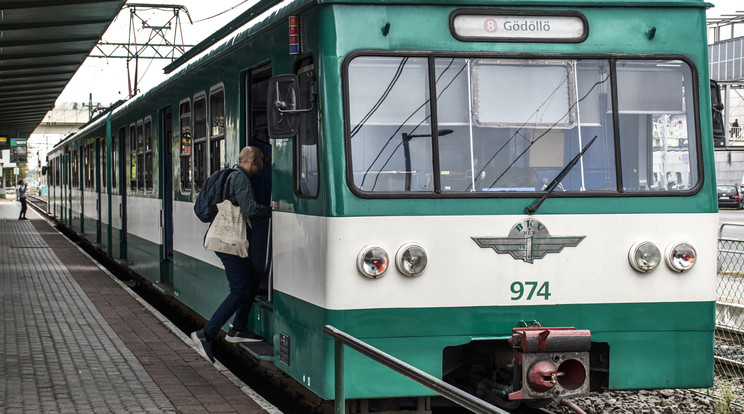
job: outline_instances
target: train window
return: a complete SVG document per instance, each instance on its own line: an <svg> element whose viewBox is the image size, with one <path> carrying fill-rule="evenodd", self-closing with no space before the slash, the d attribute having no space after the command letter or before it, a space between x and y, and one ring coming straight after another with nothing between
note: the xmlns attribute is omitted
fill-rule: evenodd
<svg viewBox="0 0 744 414"><path fill-rule="evenodd" d="M556 187L558 192L620 192L685 190L698 184L698 170L692 69L682 61L587 59L582 60L453 58L438 57L365 56L353 58L347 66L349 136L353 183L357 190L366 192L479 193L495 195L510 192L541 192L583 148L587 151ZM617 87L613 88L612 71L617 73Z"/></svg>
<svg viewBox="0 0 744 414"><path fill-rule="evenodd" d="M207 140L207 128L206 105L206 99L203 94L194 98L194 106L193 110L194 124L193 131L194 135L193 142L193 163L194 173L193 177L195 190L199 191L206 178Z"/></svg>
<svg viewBox="0 0 744 414"><path fill-rule="evenodd" d="M87 173L88 189L95 189L95 169L96 163L95 144L91 142L88 146L88 154Z"/></svg>
<svg viewBox="0 0 744 414"><path fill-rule="evenodd" d="M180 160L180 188L182 193L187 193L191 191L192 178L191 161L192 133L191 135L191 105L189 100L183 100L180 105L180 152L179 156Z"/></svg>
<svg viewBox="0 0 744 414"><path fill-rule="evenodd" d="M118 181L119 175L119 147L121 143L125 141L125 135L126 133L125 128L119 128L118 136L114 135L112 138L112 159L111 180L112 188L117 188Z"/></svg>
<svg viewBox="0 0 744 414"><path fill-rule="evenodd" d="M222 86L214 87L210 94L210 108L209 106L210 118L210 172L214 172L224 167L225 159L225 94Z"/></svg>
<svg viewBox="0 0 744 414"><path fill-rule="evenodd" d="M129 129L129 140L130 146L129 145L130 160L130 187L131 191L137 191L137 176L138 172L137 163L137 148L136 127L133 123Z"/></svg>
<svg viewBox="0 0 744 414"><path fill-rule="evenodd" d="M106 191L107 179L107 171L106 167L107 165L106 160L107 158L105 141L101 140L99 148L100 152L101 167L100 170L100 180L99 180L101 187L101 191Z"/></svg>
<svg viewBox="0 0 744 414"><path fill-rule="evenodd" d="M71 162L72 178L71 180L73 188L78 189L80 184L79 179L79 168L78 149L74 149L71 154L72 161Z"/></svg>
<svg viewBox="0 0 744 414"><path fill-rule="evenodd" d="M624 188L629 191L666 190L679 190L693 188L698 182L695 138L696 133L692 77L691 68L683 61L656 60L622 60L617 63L618 94L622 163L622 180Z"/></svg>
<svg viewBox="0 0 744 414"><path fill-rule="evenodd" d="M318 129L317 106L315 111L301 114L299 132L295 141L295 191L302 196L314 197L318 195ZM296 72L299 80L300 92L298 107L308 109L317 98L311 95L316 94L314 65L312 56L308 56L300 61Z"/></svg>
<svg viewBox="0 0 744 414"><path fill-rule="evenodd" d="M149 117L145 119L144 126L144 187L145 191L150 192L153 190L153 148L152 125L152 119Z"/></svg>
<svg viewBox="0 0 744 414"><path fill-rule="evenodd" d="M354 59L349 66L349 97L352 152L353 178L355 186L364 191L400 192L405 191L433 191L432 141L427 106L429 89L428 58L401 57L363 57Z"/></svg>
<svg viewBox="0 0 744 414"><path fill-rule="evenodd" d="M437 59L435 65L437 100L438 138L441 190L451 192L542 191L584 145L596 135L596 140L582 158L582 162L561 181L560 191L616 191L613 124L611 116L600 97L606 95L611 87L608 61L586 60L576 62L562 61L532 61L526 62L503 60ZM468 72L473 73L474 97L468 97ZM484 107L509 107L508 102L517 103L518 108L498 112Z"/></svg>
<svg viewBox="0 0 744 414"><path fill-rule="evenodd" d="M82 161L83 186L83 188L87 189L91 187L90 182L89 159L90 158L89 151L90 145L85 145L81 147Z"/></svg>
<svg viewBox="0 0 744 414"><path fill-rule="evenodd" d="M144 135L144 123L140 120L137 124L136 130L137 138L137 173L136 177L137 185L137 190L140 192L144 191L145 167L144 158L145 154Z"/></svg>
<svg viewBox="0 0 744 414"><path fill-rule="evenodd" d="M84 144L81 148L81 171L83 188L88 188L88 160L88 146Z"/></svg>
<svg viewBox="0 0 744 414"><path fill-rule="evenodd" d="M267 64L252 71L247 81L249 93L247 105L249 109L249 120L248 127L250 138L246 143L251 145L255 145L255 141L260 141L269 144L266 103L268 98L268 86L271 75L271 65Z"/></svg>

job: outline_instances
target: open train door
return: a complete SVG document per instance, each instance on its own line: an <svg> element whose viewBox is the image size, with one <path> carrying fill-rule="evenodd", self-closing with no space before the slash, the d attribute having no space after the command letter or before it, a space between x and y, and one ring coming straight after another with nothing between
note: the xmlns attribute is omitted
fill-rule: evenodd
<svg viewBox="0 0 744 414"><path fill-rule="evenodd" d="M265 116L266 112L267 92L268 83L271 76L271 66L268 64L251 70L246 78L246 108L247 112L246 139L246 144L257 147L262 151L264 168L260 175L253 177L252 181L256 202L262 205L270 205L271 201L272 169L272 148L268 133L267 121ZM251 256L253 264L260 272L265 273L268 277L261 282L268 286L269 301L271 296L271 245L270 238L271 230L270 221L254 221L252 225Z"/></svg>

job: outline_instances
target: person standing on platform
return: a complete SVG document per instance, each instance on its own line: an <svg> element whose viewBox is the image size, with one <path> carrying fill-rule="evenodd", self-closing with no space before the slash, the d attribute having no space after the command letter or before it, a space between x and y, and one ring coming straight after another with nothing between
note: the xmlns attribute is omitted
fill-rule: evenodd
<svg viewBox="0 0 744 414"><path fill-rule="evenodd" d="M247 330L249 314L260 283L260 276L251 263L250 255L244 258L234 255L215 252L223 263L230 290L228 295L214 313L203 329L191 333L191 338L197 346L199 353L211 362L215 362L212 352L212 342L217 336L222 326L228 321L231 316L235 315L232 325L227 334L225 340L231 343L261 342L263 338ZM242 149L239 155L238 171L231 173L226 182L225 199L229 200L234 204L239 205L241 211L247 221L259 218L268 218L272 215L270 207L258 204L255 200L250 178L261 173L263 166L263 156L261 150L256 147L249 146ZM247 239L251 240L251 226L247 226Z"/></svg>
<svg viewBox="0 0 744 414"><path fill-rule="evenodd" d="M18 199L21 204L21 209L19 217L19 220L27 220L26 216L27 206L27 199L26 192L27 186L25 181L21 180L17 189Z"/></svg>

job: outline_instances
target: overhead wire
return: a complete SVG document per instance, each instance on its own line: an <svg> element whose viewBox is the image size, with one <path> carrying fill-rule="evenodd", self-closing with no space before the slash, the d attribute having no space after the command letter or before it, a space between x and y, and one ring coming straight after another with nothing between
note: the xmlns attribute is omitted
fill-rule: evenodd
<svg viewBox="0 0 744 414"><path fill-rule="evenodd" d="M228 12L235 9L251 0L244 0L232 7L214 15L198 20L193 21L192 23L197 23L212 19Z"/></svg>

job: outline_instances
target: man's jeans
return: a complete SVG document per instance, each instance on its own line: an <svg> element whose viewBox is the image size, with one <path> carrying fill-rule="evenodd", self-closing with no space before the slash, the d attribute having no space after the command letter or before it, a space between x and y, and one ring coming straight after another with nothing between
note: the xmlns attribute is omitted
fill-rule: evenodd
<svg viewBox="0 0 744 414"><path fill-rule="evenodd" d="M229 294L215 312L204 328L205 333L208 339L215 338L221 328L234 313L233 328L239 331L246 330L249 314L260 283L260 277L253 269L250 258L241 258L237 256L216 252L224 266L230 290Z"/></svg>

